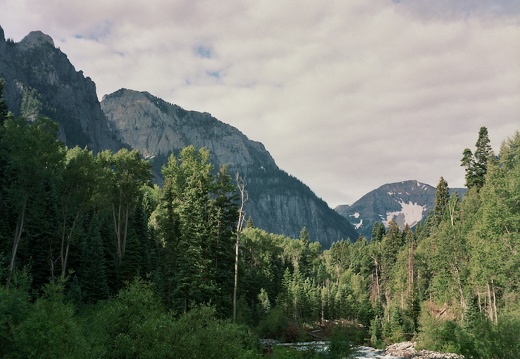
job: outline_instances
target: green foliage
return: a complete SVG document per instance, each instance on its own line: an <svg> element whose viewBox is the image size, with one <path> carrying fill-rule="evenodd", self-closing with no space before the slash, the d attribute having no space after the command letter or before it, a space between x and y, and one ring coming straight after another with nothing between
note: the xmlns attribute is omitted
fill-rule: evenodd
<svg viewBox="0 0 520 359"><path fill-rule="evenodd" d="M66 149L56 139L56 125L43 118L30 123L8 115L4 117L0 139L0 241L2 286L0 293L0 357L104 357L108 358L147 357L249 357L257 352L256 338L247 327L228 323L232 307L237 211L237 190L225 168L213 171L208 150L189 147L170 159L163 170L164 188L149 187L150 166L136 151L102 152L95 156L86 149ZM402 232L395 222L375 225L371 240L337 241L324 252L303 227L298 240L266 232L250 224L239 235L238 290L238 322L250 325L260 336L292 341L303 339L309 334L304 330L332 320L356 324L355 332L333 333L330 357L347 354L353 343L370 342L375 346L402 340L416 340L429 349L456 351L470 358L518 358L519 313L520 263L520 134L503 143L498 161L491 154L485 130L480 132L475 153L464 152L470 180L485 178L474 183L463 199L449 195L447 183L441 177L434 211L417 234L407 227ZM275 350L273 356L322 358L326 353ZM47 285L59 279L61 285Z"/></svg>
<svg viewBox="0 0 520 359"><path fill-rule="evenodd" d="M354 347L356 333L355 328L348 326L337 326L333 331L330 340L327 358L348 358L355 352Z"/></svg>
<svg viewBox="0 0 520 359"><path fill-rule="evenodd" d="M277 339L281 339L285 341L285 332L289 324L290 320L285 314L282 308L278 306L268 312L265 319L261 320L256 329L258 335L263 338Z"/></svg>
<svg viewBox="0 0 520 359"><path fill-rule="evenodd" d="M26 317L30 311L30 296L29 294L30 280L26 269L21 271L15 271L12 278L10 290L0 285L0 356L4 358L16 350L15 330Z"/></svg>
<svg viewBox="0 0 520 359"><path fill-rule="evenodd" d="M184 314L176 323L176 332L174 347L174 353L173 357L182 358L245 358L254 357L259 348L258 340L250 332L247 328L239 325L233 324L227 321L216 319L216 313L214 309L207 307L201 307Z"/></svg>
<svg viewBox="0 0 520 359"><path fill-rule="evenodd" d="M62 285L51 285L45 288L44 296L36 301L27 315L14 330L14 341L12 350L6 354L7 358L89 358L88 348L83 330L74 315L74 309L71 305L64 302Z"/></svg>
<svg viewBox="0 0 520 359"><path fill-rule="evenodd" d="M486 127L481 127L479 131L479 136L476 145L476 149L473 154L470 149L466 148L463 152L463 157L461 161L461 166L465 167L466 171L466 185L468 189L474 187L479 189L484 185L488 162L492 157L493 155L488 134L488 131Z"/></svg>

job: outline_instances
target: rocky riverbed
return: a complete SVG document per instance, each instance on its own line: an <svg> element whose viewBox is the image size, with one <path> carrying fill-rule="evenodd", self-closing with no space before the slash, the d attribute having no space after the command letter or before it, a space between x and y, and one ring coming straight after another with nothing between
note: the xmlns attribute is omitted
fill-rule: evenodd
<svg viewBox="0 0 520 359"><path fill-rule="evenodd" d="M403 343L398 343L388 346L385 351L385 355L391 355L380 357L383 358L401 358L426 359L463 359L464 356L452 353L441 353L425 350L415 350L415 343L411 342L401 342Z"/></svg>
<svg viewBox="0 0 520 359"><path fill-rule="evenodd" d="M389 345L385 350L381 350L363 346L357 347L353 358L358 359L463 359L464 356L452 353L442 353L425 350L416 350L415 347L416 343L412 342L403 342ZM309 347L319 351L326 351L328 348L328 342L324 341L320 341L296 343L280 343L275 341L267 340L263 342L264 347L271 347L276 345L293 347L299 350L308 350Z"/></svg>

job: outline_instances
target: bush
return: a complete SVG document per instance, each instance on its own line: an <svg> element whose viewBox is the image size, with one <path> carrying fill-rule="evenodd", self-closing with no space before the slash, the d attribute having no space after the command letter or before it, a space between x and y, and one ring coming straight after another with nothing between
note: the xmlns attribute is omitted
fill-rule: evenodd
<svg viewBox="0 0 520 359"><path fill-rule="evenodd" d="M329 358L346 358L350 356L354 353L354 344L355 338L357 334L354 332L352 327L346 326L338 326L332 330L332 334L330 338L329 350L328 355Z"/></svg>
<svg viewBox="0 0 520 359"><path fill-rule="evenodd" d="M116 298L105 303L99 303L94 310L94 319L91 324L92 330L89 341L93 347L94 357L113 358L243 358L252 357L258 349L258 339L245 327L217 319L214 308L200 307L182 315L177 319L161 305L160 301L151 284L141 280L136 280L120 291Z"/></svg>
<svg viewBox="0 0 520 359"><path fill-rule="evenodd" d="M284 337L285 331L289 324L289 320L283 311L283 309L279 307L276 307L269 311L265 319L261 320L259 324L256 329L257 334L262 338L265 338L281 340Z"/></svg>
<svg viewBox="0 0 520 359"><path fill-rule="evenodd" d="M45 289L43 297L37 300L30 310L27 316L14 330L14 337L15 341L10 354L5 357L20 358L86 358L90 357L87 344L82 329L75 316L73 306L64 302L63 297L63 287L60 285L48 285Z"/></svg>
<svg viewBox="0 0 520 359"><path fill-rule="evenodd" d="M202 307L194 309L183 315L175 322L172 333L173 357L178 358L243 358L254 357L259 348L259 343L258 338L251 333L247 327L231 323L227 321L216 319L216 313L214 308Z"/></svg>
<svg viewBox="0 0 520 359"><path fill-rule="evenodd" d="M29 300L29 295L25 289L15 287L8 290L2 285L0 285L0 357L5 358L9 352L13 352L15 343L14 332L15 328L27 317L31 307Z"/></svg>
<svg viewBox="0 0 520 359"><path fill-rule="evenodd" d="M423 348L443 352L452 352L464 355L467 358L492 359L498 358L507 359L520 358L520 343L518 340L518 334L520 331L520 321L514 317L502 317L497 324L493 323L483 314L476 314L466 319L462 326L453 321L434 318L428 315L421 318L421 330L418 336L418 348Z"/></svg>

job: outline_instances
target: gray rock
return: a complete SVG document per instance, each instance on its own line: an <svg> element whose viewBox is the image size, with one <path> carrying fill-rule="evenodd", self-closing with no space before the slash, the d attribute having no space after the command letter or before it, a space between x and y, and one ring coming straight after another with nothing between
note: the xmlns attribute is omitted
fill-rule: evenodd
<svg viewBox="0 0 520 359"><path fill-rule="evenodd" d="M23 115L30 119L42 115L48 117L59 123L59 138L70 147L77 145L81 147L87 146L95 152L105 149L117 150L123 145L115 139L108 127L99 103L94 82L80 71L76 71L65 54L55 47L51 37L39 31L33 31L18 43L4 40L3 29L0 38L0 75L4 80L4 98L9 109L16 116Z"/></svg>

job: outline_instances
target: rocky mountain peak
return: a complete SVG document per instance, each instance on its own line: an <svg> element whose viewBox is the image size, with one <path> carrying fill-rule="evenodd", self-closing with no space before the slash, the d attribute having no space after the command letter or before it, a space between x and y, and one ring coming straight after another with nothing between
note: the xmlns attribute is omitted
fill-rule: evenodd
<svg viewBox="0 0 520 359"><path fill-rule="evenodd" d="M23 48L30 48L36 46L40 46L43 44L49 44L53 47L55 47L53 39L48 35L40 31L33 31L26 35L20 42L20 46Z"/></svg>
<svg viewBox="0 0 520 359"><path fill-rule="evenodd" d="M9 110L17 116L32 118L39 116L46 116L59 123L59 138L70 147L77 145L81 147L88 147L95 152L104 149L118 150L122 146L110 132L98 101L94 82L80 71L76 71L66 55L54 46L54 42L51 37L40 31L33 31L17 43L6 41L0 43L0 75L4 80L4 97Z"/></svg>
<svg viewBox="0 0 520 359"><path fill-rule="evenodd" d="M373 227L376 222L381 223L387 226L391 220L395 221L402 231L406 225L412 228L424 219L434 207L436 194L436 190L433 186L413 180L409 180L393 183L385 184L361 197L358 201L351 205L341 205L336 207L335 211L349 220L352 225L366 238L370 239ZM466 190L463 188L450 189L450 194L457 192L459 196L463 196Z"/></svg>
<svg viewBox="0 0 520 359"><path fill-rule="evenodd" d="M167 156L172 152L176 153L192 143L196 148L207 147L210 151L213 163L225 164L233 171L238 171L244 175L250 172L250 166L272 167L277 168L276 164L262 144L250 140L237 129L216 119L209 114L193 111L188 111L179 106L167 102L149 93L125 89L121 89L111 94L104 96L101 105L113 133L123 142L138 150L146 157L156 156L161 157Z"/></svg>
<svg viewBox="0 0 520 359"><path fill-rule="evenodd" d="M435 199L435 188L430 185L419 182L415 180L410 180L393 183L385 184L361 197L360 199L350 206L337 206L334 210L350 221L359 232L367 238L371 237L372 228L376 222L383 223L386 227L391 220L396 221L402 231L406 225L412 227L422 221L434 205Z"/></svg>

